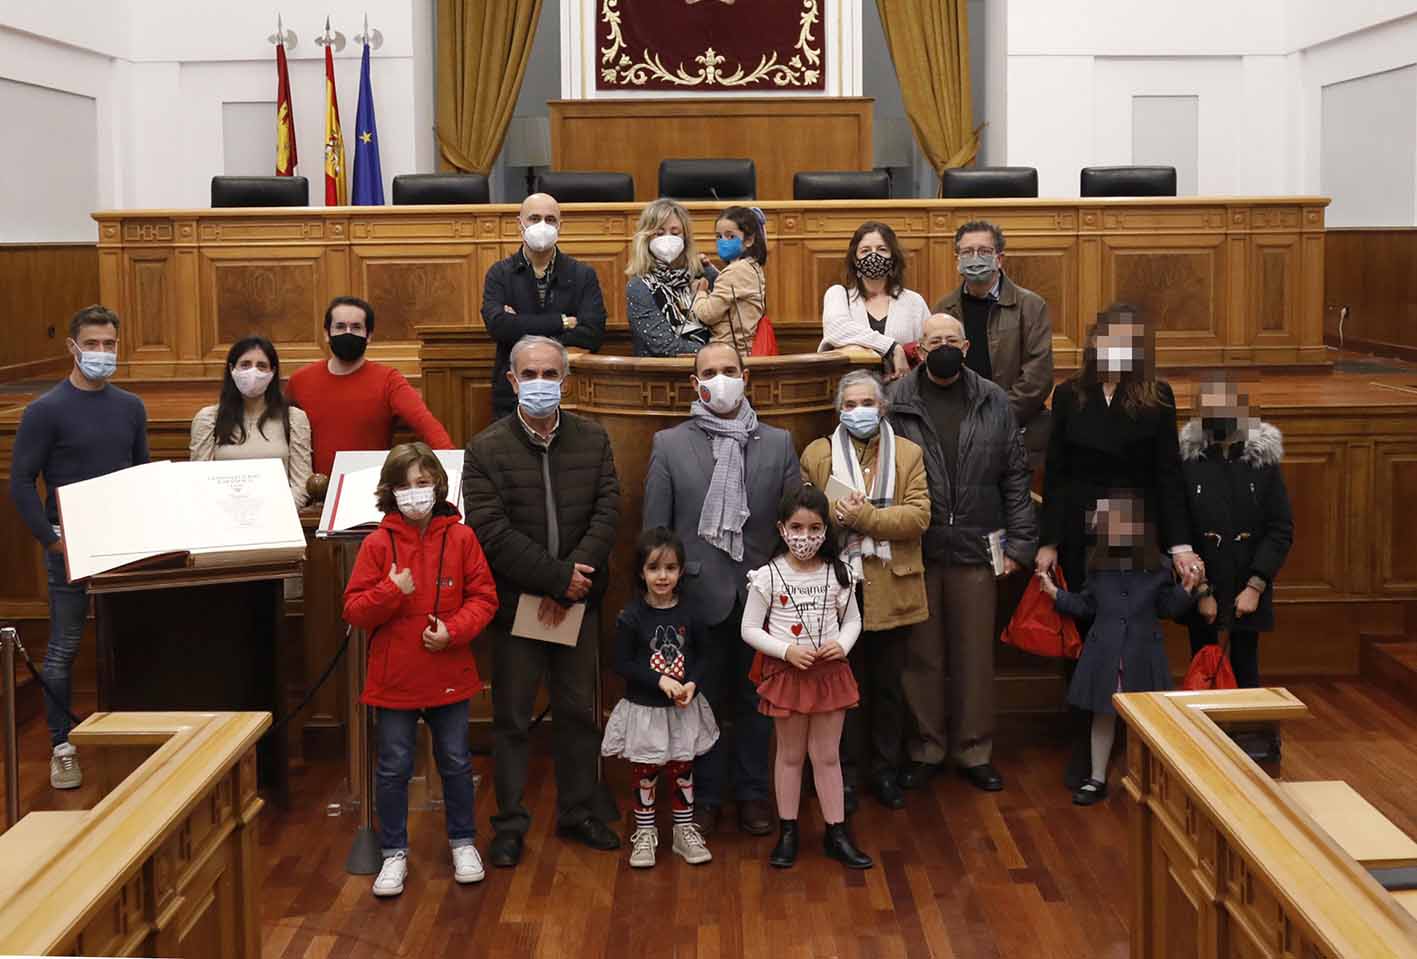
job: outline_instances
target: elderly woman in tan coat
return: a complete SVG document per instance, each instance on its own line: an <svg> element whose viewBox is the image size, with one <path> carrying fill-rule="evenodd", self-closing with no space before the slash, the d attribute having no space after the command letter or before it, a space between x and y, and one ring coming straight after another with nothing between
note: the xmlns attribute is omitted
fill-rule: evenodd
<svg viewBox="0 0 1417 959"><path fill-rule="evenodd" d="M833 434L811 442L801 456L802 480L824 490L830 502L834 521L847 534L842 558L850 563L860 588L864 633L850 653L850 665L860 687L862 706L848 711L842 741L842 759L848 812L855 808L860 766L867 765L871 792L888 808L900 809L906 804L897 779L903 744L906 707L901 684L909 627L928 618L921 539L930 524L931 506L922 449L912 441L895 435L886 419L887 401L880 379L866 371L856 371L842 378L835 400L840 422Z"/></svg>

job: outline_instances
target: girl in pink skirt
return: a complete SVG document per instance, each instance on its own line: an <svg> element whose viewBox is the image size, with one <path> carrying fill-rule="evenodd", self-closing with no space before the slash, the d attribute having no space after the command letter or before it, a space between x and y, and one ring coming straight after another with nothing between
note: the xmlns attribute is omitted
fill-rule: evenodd
<svg viewBox="0 0 1417 959"><path fill-rule="evenodd" d="M855 847L845 825L843 780L839 760L845 710L856 706L860 696L846 657L862 630L859 603L849 569L839 558L836 531L830 526L828 498L816 487L806 486L783 497L778 511L779 546L767 564L751 572L742 628L743 639L759 653L754 670L762 675L757 687L760 712L774 718L776 733L775 787L781 826L780 838L769 858L770 865L784 869L795 864L799 844L798 817L804 760L810 754L815 784L826 825L825 854L851 868L871 868L873 861Z"/></svg>

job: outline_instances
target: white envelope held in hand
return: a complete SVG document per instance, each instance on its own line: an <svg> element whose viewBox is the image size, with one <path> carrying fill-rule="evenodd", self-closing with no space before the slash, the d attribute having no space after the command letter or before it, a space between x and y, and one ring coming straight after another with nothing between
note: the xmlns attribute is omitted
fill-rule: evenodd
<svg viewBox="0 0 1417 959"><path fill-rule="evenodd" d="M582 602L571 605L567 610L564 618L558 626L552 627L541 622L537 615L542 597L524 593L519 598L511 633L515 636L572 647L577 645L580 630L586 611L586 604Z"/></svg>

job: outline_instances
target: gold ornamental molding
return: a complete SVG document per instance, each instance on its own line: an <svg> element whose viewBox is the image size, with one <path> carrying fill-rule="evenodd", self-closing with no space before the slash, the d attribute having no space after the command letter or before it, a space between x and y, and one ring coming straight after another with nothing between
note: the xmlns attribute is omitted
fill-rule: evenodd
<svg viewBox="0 0 1417 959"><path fill-rule="evenodd" d="M765 51L754 70L747 71L741 62L726 66L726 58L710 47L693 59L699 66L698 72L689 72L681 61L672 72L663 63L659 54L644 49L638 61L631 60L624 40L619 0L601 0L600 19L607 29L607 46L600 48L602 82L639 86L651 81L659 81L685 87L746 87L767 79L778 87L814 86L821 77L821 40L813 35L815 26L821 22L820 0L803 0L799 20L799 32L793 54L784 62L779 62L779 51Z"/></svg>

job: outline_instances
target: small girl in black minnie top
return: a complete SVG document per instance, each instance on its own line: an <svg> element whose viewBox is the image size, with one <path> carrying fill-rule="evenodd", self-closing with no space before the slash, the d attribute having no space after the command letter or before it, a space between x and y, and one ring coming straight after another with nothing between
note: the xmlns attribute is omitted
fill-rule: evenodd
<svg viewBox="0 0 1417 959"><path fill-rule="evenodd" d="M602 754L629 760L637 787L629 865L640 869L655 865L658 836L656 821L656 791L662 774L673 782L673 851L694 866L711 860L711 855L693 819L693 760L709 750L720 736L712 710L698 689L706 665L705 626L688 601L680 601L679 586L686 555L683 543L674 531L659 526L645 531L638 541L636 563L640 594L623 609L617 620L615 668L626 680L625 695L612 712L603 737Z"/></svg>

